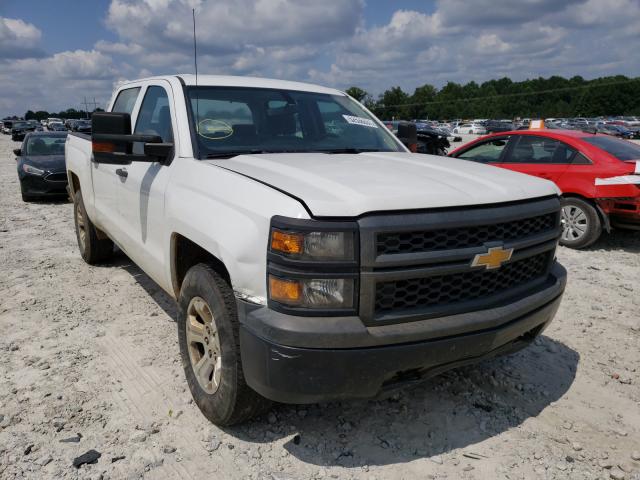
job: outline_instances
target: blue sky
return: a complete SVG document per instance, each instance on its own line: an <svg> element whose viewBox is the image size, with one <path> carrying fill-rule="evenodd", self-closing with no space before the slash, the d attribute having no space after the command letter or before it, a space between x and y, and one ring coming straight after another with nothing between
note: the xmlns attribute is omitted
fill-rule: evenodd
<svg viewBox="0 0 640 480"><path fill-rule="evenodd" d="M318 83L343 88L358 84L375 96L391 86L398 85L410 92L426 82L440 87L448 81L483 81L507 75L515 79L554 75L594 77L612 74L640 75L640 0L331 0L0 0L0 116L23 113L28 109L58 110L79 105L85 95L105 105L115 84L123 80L152 75L192 71L191 28L191 8L195 6L198 16L199 63L201 72L274 77Z"/></svg>

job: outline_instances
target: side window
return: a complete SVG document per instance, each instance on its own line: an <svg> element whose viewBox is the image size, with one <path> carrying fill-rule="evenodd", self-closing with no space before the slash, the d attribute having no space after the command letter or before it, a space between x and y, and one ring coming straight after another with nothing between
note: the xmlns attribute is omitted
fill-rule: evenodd
<svg viewBox="0 0 640 480"><path fill-rule="evenodd" d="M165 143L173 143L173 135L168 96L164 88L157 86L150 86L146 91L138 116L134 132L136 134L146 134L159 135Z"/></svg>
<svg viewBox="0 0 640 480"><path fill-rule="evenodd" d="M571 148L562 142L549 138L526 135L522 135L518 139L507 161L513 163L557 164L570 164L576 151Z"/></svg>
<svg viewBox="0 0 640 480"><path fill-rule="evenodd" d="M131 114L133 110L138 95L141 87L136 87L134 88L124 89L119 92L111 110L112 112L116 112L125 113Z"/></svg>
<svg viewBox="0 0 640 480"><path fill-rule="evenodd" d="M504 138L495 139L485 142L473 147L457 156L457 158L483 163L496 163L500 161L500 157L506 145L507 145L508 137Z"/></svg>
<svg viewBox="0 0 640 480"><path fill-rule="evenodd" d="M571 162L572 164L577 165L591 165L592 163L590 160L581 153L578 152L573 158Z"/></svg>

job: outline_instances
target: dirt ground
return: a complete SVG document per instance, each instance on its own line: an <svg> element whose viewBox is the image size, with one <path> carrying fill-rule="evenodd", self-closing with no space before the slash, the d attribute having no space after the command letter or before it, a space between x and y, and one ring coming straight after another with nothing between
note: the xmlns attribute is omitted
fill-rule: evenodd
<svg viewBox="0 0 640 480"><path fill-rule="evenodd" d="M529 348L514 355L453 371L383 400L302 406L276 406L270 413L240 427L223 430L208 424L191 400L179 361L175 303L122 254L112 264L90 268L79 257L74 232L71 203L63 202L22 203L12 149L19 146L4 135L0 137L0 478L59 478L119 479L124 478L183 478L299 480L313 478L358 479L640 479L640 233L615 231L584 252L559 248L558 256L569 272L568 288L554 324ZM102 454L96 463L74 468L72 460L92 449Z"/></svg>

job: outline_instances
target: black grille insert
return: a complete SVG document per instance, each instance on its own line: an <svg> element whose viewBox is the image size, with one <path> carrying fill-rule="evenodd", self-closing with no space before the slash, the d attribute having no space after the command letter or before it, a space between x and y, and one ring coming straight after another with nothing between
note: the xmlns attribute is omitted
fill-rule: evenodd
<svg viewBox="0 0 640 480"><path fill-rule="evenodd" d="M544 275L549 264L550 251L539 254L506 264L500 268L495 270L480 269L449 274L376 283L375 313L379 315L394 311L399 311L417 308L433 308L482 298L523 285Z"/></svg>
<svg viewBox="0 0 640 480"><path fill-rule="evenodd" d="M533 235L550 231L556 228L557 220L557 212L507 222L485 225L453 228L428 231L388 232L377 234L377 255L411 253L459 249L480 246L487 242L500 240L505 241L525 238Z"/></svg>
<svg viewBox="0 0 640 480"><path fill-rule="evenodd" d="M66 172L63 172L59 173L51 173L44 178L48 181L52 181L59 182L67 181L67 176Z"/></svg>

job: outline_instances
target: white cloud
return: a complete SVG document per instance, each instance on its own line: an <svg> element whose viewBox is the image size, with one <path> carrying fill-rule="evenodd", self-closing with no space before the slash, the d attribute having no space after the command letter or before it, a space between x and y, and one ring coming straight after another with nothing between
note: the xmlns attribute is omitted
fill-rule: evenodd
<svg viewBox="0 0 640 480"><path fill-rule="evenodd" d="M85 96L90 99L96 98L103 107L108 99L115 79L121 73L121 67L116 68L111 57L95 50L78 50L61 52L49 57L39 58L27 58L0 62L0 83L9 91L0 107L2 115L12 113L21 115L28 109L60 110L72 107L79 109Z"/></svg>
<svg viewBox="0 0 640 480"><path fill-rule="evenodd" d="M41 54L37 47L41 37L41 31L32 24L25 22L20 19L16 19L0 17L0 59L7 58L20 58L28 56L40 55Z"/></svg>
<svg viewBox="0 0 640 480"><path fill-rule="evenodd" d="M640 75L640 0L437 0L431 13L400 9L372 26L365 21L365 9L376 10L376 1L352 0L111 0L104 23L118 37L109 41L104 39L82 49L45 56L39 48L44 41L39 28L22 20L0 18L0 82L5 89L0 105L0 114L17 113L36 107L56 109L76 104L86 95L107 101L113 85L124 78L193 71L191 7L197 10L199 72L273 77L315 82L345 88L355 84L376 94L396 84L408 91L427 82L440 87L448 81L481 81L506 76L517 79L555 75L591 77L612 74Z"/></svg>

